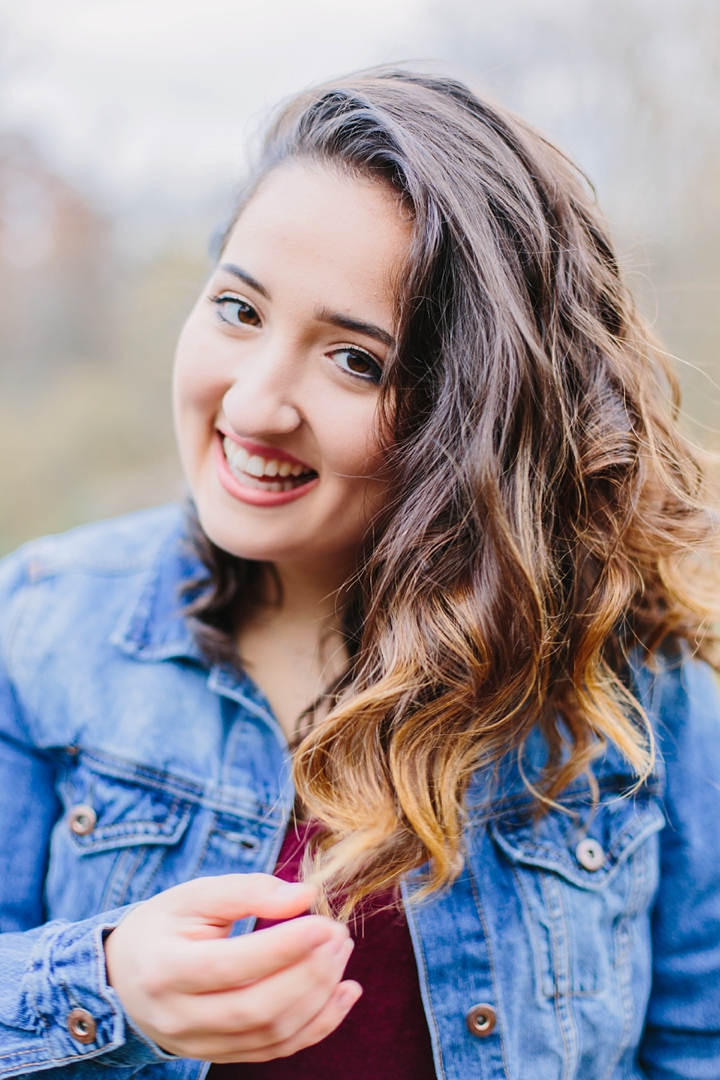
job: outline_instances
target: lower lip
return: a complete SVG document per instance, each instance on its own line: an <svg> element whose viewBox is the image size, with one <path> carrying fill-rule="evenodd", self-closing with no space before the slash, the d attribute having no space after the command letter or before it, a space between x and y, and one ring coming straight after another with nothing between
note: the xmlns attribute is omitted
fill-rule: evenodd
<svg viewBox="0 0 720 1080"><path fill-rule="evenodd" d="M258 489L245 487L235 476L231 470L224 453L221 440L223 436L218 433L215 443L216 466L220 482L225 490L233 497L245 503L256 506L274 507L292 502L302 497L314 489L320 480L316 477L301 486L285 492L262 491Z"/></svg>

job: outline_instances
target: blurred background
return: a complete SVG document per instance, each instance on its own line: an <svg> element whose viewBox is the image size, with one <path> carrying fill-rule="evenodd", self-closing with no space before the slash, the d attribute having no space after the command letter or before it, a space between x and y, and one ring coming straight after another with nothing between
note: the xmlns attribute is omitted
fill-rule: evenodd
<svg viewBox="0 0 720 1080"><path fill-rule="evenodd" d="M173 442L168 388L175 338L209 268L208 240L227 213L260 130L277 100L311 83L373 63L429 59L470 74L477 84L536 123L577 159L595 184L642 306L678 361L685 390L686 424L696 440L720 450L720 4L715 0L261 0L0 0L0 554L35 535L177 497L183 489Z"/></svg>

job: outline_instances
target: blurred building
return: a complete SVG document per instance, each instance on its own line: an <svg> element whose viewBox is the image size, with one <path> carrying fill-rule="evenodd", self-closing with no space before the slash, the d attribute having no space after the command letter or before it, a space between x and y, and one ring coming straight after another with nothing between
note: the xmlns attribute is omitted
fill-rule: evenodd
<svg viewBox="0 0 720 1080"><path fill-rule="evenodd" d="M179 496L183 492L174 447L170 409L170 370L176 334L206 268L200 249L196 263L180 248L165 250L147 260L122 257L113 241L113 225L89 201L49 167L31 141L16 133L0 133L0 555L33 536Z"/></svg>
<svg viewBox="0 0 720 1080"><path fill-rule="evenodd" d="M77 362L96 362L109 357L111 335L109 323L109 225L85 200L49 169L29 140L16 133L0 133L0 385L5 394L25 393L32 387L41 391L43 380Z"/></svg>
<svg viewBox="0 0 720 1080"><path fill-rule="evenodd" d="M717 0L400 0L385 7L373 0L329 6L325 0L252 5L243 0L199 6L194 0L61 4L38 0L0 12L0 554L33 536L182 494L170 413L170 371L176 335L208 268L204 240L223 213L226 196L238 179L244 136L259 127L268 101L325 76L376 62L427 55L471 73L486 90L542 128L578 161L596 185L633 288L652 324L679 360L691 436L720 450L720 7Z"/></svg>

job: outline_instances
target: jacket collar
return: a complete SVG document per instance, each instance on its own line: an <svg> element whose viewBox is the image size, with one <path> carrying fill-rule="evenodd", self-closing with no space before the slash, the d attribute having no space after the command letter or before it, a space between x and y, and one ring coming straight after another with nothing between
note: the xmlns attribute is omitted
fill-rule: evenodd
<svg viewBox="0 0 720 1080"><path fill-rule="evenodd" d="M209 670L208 688L218 694L241 703L246 711L256 716L271 727L283 751L287 752L286 740L269 704L262 693L246 673L223 665L211 665L200 649L191 631L188 617L183 614L183 608L187 603L183 588L191 586L207 577L207 570L194 552L185 530L181 525L162 542L151 566L142 574L136 588L130 596L110 642L126 655L145 662L158 662L173 659L182 659L194 662Z"/></svg>

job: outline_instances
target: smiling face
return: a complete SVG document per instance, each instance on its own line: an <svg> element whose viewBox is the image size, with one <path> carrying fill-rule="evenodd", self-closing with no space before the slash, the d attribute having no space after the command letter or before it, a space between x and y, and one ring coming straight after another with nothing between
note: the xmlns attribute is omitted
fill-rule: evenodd
<svg viewBox="0 0 720 1080"><path fill-rule="evenodd" d="M367 524L382 506L385 488L379 473L381 452L377 421L380 376L393 342L396 282L407 255L412 226L392 193L382 184L349 176L329 168L292 163L271 172L248 203L230 234L219 264L184 327L176 355L174 397L176 425L182 461L205 533L221 548L242 558L321 568L326 577L342 577L352 569Z"/></svg>

